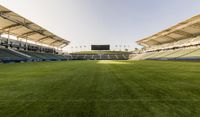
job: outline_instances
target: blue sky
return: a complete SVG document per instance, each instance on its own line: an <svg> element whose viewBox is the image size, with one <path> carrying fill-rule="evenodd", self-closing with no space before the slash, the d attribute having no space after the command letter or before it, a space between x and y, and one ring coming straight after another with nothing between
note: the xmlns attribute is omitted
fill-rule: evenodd
<svg viewBox="0 0 200 117"><path fill-rule="evenodd" d="M71 41L71 46L78 45L98 44L125 45L130 45L131 48L138 47L135 41L144 38L178 23L200 13L200 1L196 0L0 0L0 4L5 6L10 9L25 17L49 30L54 33L58 35Z"/></svg>

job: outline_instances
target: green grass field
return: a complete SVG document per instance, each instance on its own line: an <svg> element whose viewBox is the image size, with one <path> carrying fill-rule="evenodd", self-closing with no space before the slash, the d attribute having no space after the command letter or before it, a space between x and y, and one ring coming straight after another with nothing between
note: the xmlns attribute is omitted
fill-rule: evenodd
<svg viewBox="0 0 200 117"><path fill-rule="evenodd" d="M19 63L15 64L0 64L0 116L3 117L79 117L200 117L200 63L196 62L182 62L148 61L73 61L67 62L64 62Z"/></svg>

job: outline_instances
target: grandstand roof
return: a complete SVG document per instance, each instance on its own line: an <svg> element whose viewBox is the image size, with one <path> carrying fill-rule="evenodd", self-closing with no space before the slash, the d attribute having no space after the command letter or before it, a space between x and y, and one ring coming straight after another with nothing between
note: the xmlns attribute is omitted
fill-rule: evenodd
<svg viewBox="0 0 200 117"><path fill-rule="evenodd" d="M174 42L180 40L188 38L192 38L200 35L200 15L196 15L198 16L195 16L174 26L167 29L151 36L138 41L137 42L139 45L146 46L160 45L166 43Z"/></svg>
<svg viewBox="0 0 200 117"><path fill-rule="evenodd" d="M43 44L49 45L50 46L59 47L64 46L69 44L69 41L66 40L52 33L36 24L21 16L15 13L0 5L0 34L7 34L15 36L18 38L26 39L31 41L36 42Z"/></svg>

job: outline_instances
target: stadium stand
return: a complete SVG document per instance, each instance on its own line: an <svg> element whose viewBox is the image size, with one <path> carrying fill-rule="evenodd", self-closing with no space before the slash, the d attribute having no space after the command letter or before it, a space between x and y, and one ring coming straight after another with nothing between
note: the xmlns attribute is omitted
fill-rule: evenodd
<svg viewBox="0 0 200 117"><path fill-rule="evenodd" d="M15 62L20 62L41 61L51 61L72 60L127 60L130 53L125 52L101 51L93 51L74 53L66 55L58 55L58 53L55 48L62 48L68 45L69 41L66 40L61 38L41 27L36 24L17 14L2 6L0 6L0 58L0 62L6 62L4 63Z"/></svg>
<svg viewBox="0 0 200 117"><path fill-rule="evenodd" d="M74 61L75 60L128 60L129 58L130 53L129 52L117 51L86 51L88 52L83 52L71 53L71 55Z"/></svg>
<svg viewBox="0 0 200 117"><path fill-rule="evenodd" d="M68 60L69 58L68 56L58 55L55 48L62 48L68 45L69 41L66 40L59 37L45 29L17 14L2 6L0 6L0 61L8 63L9 62L16 62L37 61L49 61L64 60Z"/></svg>
<svg viewBox="0 0 200 117"><path fill-rule="evenodd" d="M200 15L198 15L191 18L172 27L158 33L154 35L138 41L136 42L140 45L143 46L143 49L134 53L135 54L130 55L130 59L135 60L200 60Z"/></svg>
<svg viewBox="0 0 200 117"><path fill-rule="evenodd" d="M9 50L9 49L0 48L0 61L7 63L8 62L16 62L27 61L28 59L24 56L18 54Z"/></svg>

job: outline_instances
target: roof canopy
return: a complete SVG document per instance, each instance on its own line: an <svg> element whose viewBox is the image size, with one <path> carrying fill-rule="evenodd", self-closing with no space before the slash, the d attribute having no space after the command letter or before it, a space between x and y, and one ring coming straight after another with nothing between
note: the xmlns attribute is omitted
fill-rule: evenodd
<svg viewBox="0 0 200 117"><path fill-rule="evenodd" d="M188 38L192 38L200 35L200 14L189 19L174 26L158 33L154 35L141 40L137 41L138 44L144 46L148 46L159 45L167 43L173 42L184 39Z"/></svg>
<svg viewBox="0 0 200 117"><path fill-rule="evenodd" d="M26 39L31 41L40 43L41 44L45 44L50 46L57 47L65 46L69 44L69 41L68 41L57 36L45 29L32 22L21 16L15 13L0 5L0 34L7 34L15 36L18 38Z"/></svg>

